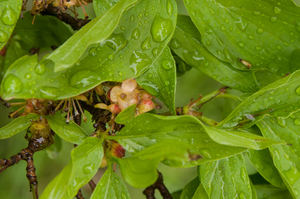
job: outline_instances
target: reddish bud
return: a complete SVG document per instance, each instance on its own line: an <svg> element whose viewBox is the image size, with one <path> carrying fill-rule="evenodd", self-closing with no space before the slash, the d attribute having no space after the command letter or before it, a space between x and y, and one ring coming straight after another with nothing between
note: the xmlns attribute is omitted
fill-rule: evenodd
<svg viewBox="0 0 300 199"><path fill-rule="evenodd" d="M118 143L114 141L111 142L111 147L110 151L112 156L116 157L121 158L125 156L125 149Z"/></svg>
<svg viewBox="0 0 300 199"><path fill-rule="evenodd" d="M111 113L116 114L120 113L121 111L120 107L116 104L112 104L108 106L108 109Z"/></svg>
<svg viewBox="0 0 300 199"><path fill-rule="evenodd" d="M153 101L151 100L145 100L145 99L141 101L137 106L137 113L140 114L150 111L155 108L155 105Z"/></svg>
<svg viewBox="0 0 300 199"><path fill-rule="evenodd" d="M135 88L136 90L137 85L136 81L133 79L128 79L124 81L123 82L121 86L121 89L125 92L130 92L134 91Z"/></svg>
<svg viewBox="0 0 300 199"><path fill-rule="evenodd" d="M144 90L141 92L140 99L142 100L146 99L144 100L150 100L154 97L153 96Z"/></svg>

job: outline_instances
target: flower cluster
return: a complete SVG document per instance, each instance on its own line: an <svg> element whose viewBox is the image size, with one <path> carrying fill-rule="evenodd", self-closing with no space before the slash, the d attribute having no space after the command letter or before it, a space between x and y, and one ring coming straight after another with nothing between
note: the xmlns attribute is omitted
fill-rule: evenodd
<svg viewBox="0 0 300 199"><path fill-rule="evenodd" d="M108 106L107 105L102 103L95 105L96 108L100 108L109 110L110 111L114 114L118 114L119 113L128 107L132 105L136 104L136 115L137 115L150 111L155 108L155 104L152 100L153 96L144 90L143 89L139 89L137 83L134 79L129 79L122 82L121 86L116 86L109 90L108 92L108 96L112 104Z"/></svg>

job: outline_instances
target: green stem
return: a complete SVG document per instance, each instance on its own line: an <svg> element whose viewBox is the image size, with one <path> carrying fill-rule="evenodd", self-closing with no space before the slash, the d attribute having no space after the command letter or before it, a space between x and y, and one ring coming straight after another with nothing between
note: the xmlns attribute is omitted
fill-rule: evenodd
<svg viewBox="0 0 300 199"><path fill-rule="evenodd" d="M210 126L214 127L214 126L218 125L218 122L217 122L212 119L206 117L202 115L200 116L195 116L196 118Z"/></svg>

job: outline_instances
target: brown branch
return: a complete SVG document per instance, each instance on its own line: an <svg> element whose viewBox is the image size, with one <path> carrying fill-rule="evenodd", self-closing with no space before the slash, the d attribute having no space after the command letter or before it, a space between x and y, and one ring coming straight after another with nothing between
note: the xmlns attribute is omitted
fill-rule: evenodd
<svg viewBox="0 0 300 199"><path fill-rule="evenodd" d="M94 191L94 190L96 187L96 185L94 181L92 180L90 180L89 183L89 185L92 191Z"/></svg>
<svg viewBox="0 0 300 199"><path fill-rule="evenodd" d="M92 20L82 19L76 19L69 14L65 13L64 13L57 7L55 7L51 4L49 4L45 10L41 12L40 13L40 14L45 15L49 15L54 16L60 20L70 25L74 30L78 30Z"/></svg>
<svg viewBox="0 0 300 199"><path fill-rule="evenodd" d="M155 189L158 189L160 193L163 198L164 199L172 199L172 196L166 187L163 182L163 178L162 174L158 171L157 170L158 174L158 178L156 182L152 185L146 188L143 192L147 199L155 199L154 193L155 195Z"/></svg>
<svg viewBox="0 0 300 199"><path fill-rule="evenodd" d="M78 199L84 199L83 195L82 194L81 189L79 189L77 195L75 197Z"/></svg>

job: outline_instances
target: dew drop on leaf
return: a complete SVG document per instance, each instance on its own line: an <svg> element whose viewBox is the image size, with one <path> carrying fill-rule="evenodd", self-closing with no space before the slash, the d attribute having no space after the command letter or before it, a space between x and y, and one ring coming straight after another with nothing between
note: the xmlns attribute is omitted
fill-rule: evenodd
<svg viewBox="0 0 300 199"><path fill-rule="evenodd" d="M280 14L281 13L281 9L277 7L274 7L274 11L276 14Z"/></svg>
<svg viewBox="0 0 300 199"><path fill-rule="evenodd" d="M124 36L122 33L120 34L112 34L109 39L106 40L106 45L113 49L115 51L119 51L125 47L127 45L128 41Z"/></svg>
<svg viewBox="0 0 300 199"><path fill-rule="evenodd" d="M158 42L162 42L170 36L173 30L173 23L171 19L167 19L162 17L158 15L157 15L154 20L151 29L151 33L154 41Z"/></svg>
<svg viewBox="0 0 300 199"><path fill-rule="evenodd" d="M138 28L134 29L134 31L132 33L132 38L136 40L140 37L140 32Z"/></svg>
<svg viewBox="0 0 300 199"><path fill-rule="evenodd" d="M295 119L294 124L295 122L295 125L299 126L300 124L300 119Z"/></svg>
<svg viewBox="0 0 300 199"><path fill-rule="evenodd" d="M9 6L9 5L5 7L2 13L1 19L4 24L7 25L14 25L17 21L17 15L15 11Z"/></svg>
<svg viewBox="0 0 300 199"><path fill-rule="evenodd" d="M271 17L270 21L271 19L271 22L275 22L277 19L277 17Z"/></svg>
<svg viewBox="0 0 300 199"><path fill-rule="evenodd" d="M95 165L92 163L88 164L83 167L83 173L88 174L90 174L94 169Z"/></svg>
<svg viewBox="0 0 300 199"><path fill-rule="evenodd" d="M32 75L30 73L26 73L24 77L27 79L31 79Z"/></svg>
<svg viewBox="0 0 300 199"><path fill-rule="evenodd" d="M6 76L3 83L3 87L5 92L8 93L18 93L22 90L23 86L23 84L21 80L17 77L14 75L10 74Z"/></svg>
<svg viewBox="0 0 300 199"><path fill-rule="evenodd" d="M261 28L258 28L257 31L257 33L261 34L262 33L265 31Z"/></svg>
<svg viewBox="0 0 300 199"><path fill-rule="evenodd" d="M300 94L300 85L298 88L297 86L296 92L299 96Z"/></svg>
<svg viewBox="0 0 300 199"><path fill-rule="evenodd" d="M119 180L117 178L114 180L116 184L119 184Z"/></svg>
<svg viewBox="0 0 300 199"><path fill-rule="evenodd" d="M168 15L171 16L173 13L173 5L171 1L169 0L167 2L167 7L166 5Z"/></svg>
<svg viewBox="0 0 300 199"><path fill-rule="evenodd" d="M162 65L165 70L169 70L173 68L173 64L172 61L168 60L164 60L162 63Z"/></svg>
<svg viewBox="0 0 300 199"><path fill-rule="evenodd" d="M0 31L0 42L4 43L5 42L7 41L8 37L7 33L6 33L2 31Z"/></svg>
<svg viewBox="0 0 300 199"><path fill-rule="evenodd" d="M177 39L175 38L173 38L170 43L171 47L175 49L177 49L181 47L181 45Z"/></svg>
<svg viewBox="0 0 300 199"><path fill-rule="evenodd" d="M153 47L152 53L155 57L158 53L158 49L159 50L156 46L154 49Z"/></svg>
<svg viewBox="0 0 300 199"><path fill-rule="evenodd" d="M159 93L159 89L155 84L151 84L153 83L146 81L148 82L143 82L139 85L143 88L149 93L154 96L157 96Z"/></svg>
<svg viewBox="0 0 300 199"><path fill-rule="evenodd" d="M136 74L138 74L144 71L141 70L147 70L147 66L151 64L151 60L150 60L149 56L139 51L134 51L131 56L130 59L130 67L133 71Z"/></svg>
<svg viewBox="0 0 300 199"><path fill-rule="evenodd" d="M89 55L94 56L96 56L98 52L96 48L91 48L89 51Z"/></svg>
<svg viewBox="0 0 300 199"><path fill-rule="evenodd" d="M46 69L45 64L47 63L41 62L40 64L36 63L37 64L35 68L35 73L39 75L43 75L45 73Z"/></svg>
<svg viewBox="0 0 300 199"><path fill-rule="evenodd" d="M200 153L206 158L211 159L212 158L211 151L208 149L204 148L200 150Z"/></svg>
<svg viewBox="0 0 300 199"><path fill-rule="evenodd" d="M150 36L148 36L143 42L141 45L141 49L146 50L147 50L151 47L150 40Z"/></svg>

